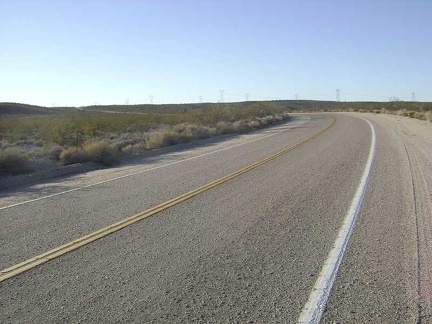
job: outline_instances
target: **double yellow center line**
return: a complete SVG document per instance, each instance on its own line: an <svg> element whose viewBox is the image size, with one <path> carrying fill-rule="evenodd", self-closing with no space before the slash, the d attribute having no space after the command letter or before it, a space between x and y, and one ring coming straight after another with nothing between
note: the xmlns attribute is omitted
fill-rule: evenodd
<svg viewBox="0 0 432 324"><path fill-rule="evenodd" d="M6 269L0 271L0 282L4 281L21 273L62 255L79 248L101 238L148 217L160 212L173 206L219 185L245 173L277 158L299 147L316 138L333 126L336 121L333 117L331 124L312 136L296 144L266 158L252 164L239 170L179 196L149 209L134 215L87 235L62 245L56 248L22 262Z"/></svg>

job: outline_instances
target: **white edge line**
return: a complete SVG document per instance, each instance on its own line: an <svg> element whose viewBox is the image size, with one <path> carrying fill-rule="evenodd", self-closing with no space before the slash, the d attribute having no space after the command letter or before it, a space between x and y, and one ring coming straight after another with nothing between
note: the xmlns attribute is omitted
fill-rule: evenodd
<svg viewBox="0 0 432 324"><path fill-rule="evenodd" d="M144 170L132 173L117 177L76 188L41 197L2 207L0 207L0 210L2 210L38 201L62 195L76 191L99 185L114 181L133 176L147 172L170 166L180 163L203 157L209 155L240 146L268 138L286 131L290 129L295 128L311 120L308 115L306 120L298 124L285 128L281 131L277 132L255 139L242 143L199 155L169 163L159 166Z"/></svg>
<svg viewBox="0 0 432 324"><path fill-rule="evenodd" d="M319 323L326 307L327 302L338 271L348 244L358 214L365 194L371 171L376 149L376 134L373 125L366 119L359 117L368 123L372 132L371 148L369 154L361 180L351 204L350 208L340 229L337 237L318 278L312 290L308 300L301 313L297 322L302 324L305 323Z"/></svg>

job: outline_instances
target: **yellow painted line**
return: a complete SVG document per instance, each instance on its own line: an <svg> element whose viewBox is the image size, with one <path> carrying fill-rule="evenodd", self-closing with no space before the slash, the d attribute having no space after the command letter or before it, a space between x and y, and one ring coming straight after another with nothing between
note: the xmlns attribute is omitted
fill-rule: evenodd
<svg viewBox="0 0 432 324"><path fill-rule="evenodd" d="M65 244L6 269L0 271L0 282L13 277L23 272L69 252L77 249L81 247L139 221L162 211L201 193L217 186L247 172L273 160L307 143L321 135L335 124L336 120L334 117L331 124L312 136L294 145L268 157L252 164L237 171L179 196L142 212L129 217L92 233Z"/></svg>

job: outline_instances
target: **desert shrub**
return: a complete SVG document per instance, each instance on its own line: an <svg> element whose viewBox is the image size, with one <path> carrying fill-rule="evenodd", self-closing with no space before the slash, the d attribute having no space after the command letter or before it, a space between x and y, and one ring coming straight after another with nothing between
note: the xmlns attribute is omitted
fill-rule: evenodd
<svg viewBox="0 0 432 324"><path fill-rule="evenodd" d="M119 152L116 148L111 145L108 141L90 141L85 143L84 142L83 150L90 161L100 163L106 166L110 166L117 163L120 157Z"/></svg>
<svg viewBox="0 0 432 324"><path fill-rule="evenodd" d="M14 147L8 147L0 150L0 174L7 175L16 175L26 173L31 171L28 161L28 157L23 151L18 148Z"/></svg>
<svg viewBox="0 0 432 324"><path fill-rule="evenodd" d="M261 127L261 123L257 120L252 120L254 121L250 121L247 123L247 127L250 128L259 128Z"/></svg>
<svg viewBox="0 0 432 324"><path fill-rule="evenodd" d="M60 162L64 165L74 164L77 163L81 163L89 161L89 158L86 152L81 148L73 147L69 147L71 148L64 149L61 153L59 157Z"/></svg>
<svg viewBox="0 0 432 324"><path fill-rule="evenodd" d="M264 124L262 125L267 125L272 124L277 121L280 120L282 120L282 116L279 118L275 116L266 116L262 118L261 121Z"/></svg>
<svg viewBox="0 0 432 324"><path fill-rule="evenodd" d="M59 161L60 160L60 156L64 149L63 147L58 145L54 145L45 149L45 156L49 158L48 159L55 161Z"/></svg>
<svg viewBox="0 0 432 324"><path fill-rule="evenodd" d="M410 118L415 118L416 112L414 111L410 111L409 110L408 115Z"/></svg>
<svg viewBox="0 0 432 324"><path fill-rule="evenodd" d="M228 134L233 132L234 131L234 127L233 127L232 123L224 122L218 122L216 125L216 129L219 135L220 134Z"/></svg>
<svg viewBox="0 0 432 324"><path fill-rule="evenodd" d="M178 133L179 134L179 138L181 142L188 142L192 140L199 139L203 139L208 138L215 135L217 130L213 127L198 125L191 124L187 123L183 123L178 125L173 128L173 131Z"/></svg>
<svg viewBox="0 0 432 324"><path fill-rule="evenodd" d="M414 117L414 118L422 120L427 120L426 114L422 112L415 112Z"/></svg>
<svg viewBox="0 0 432 324"><path fill-rule="evenodd" d="M243 120L241 120L233 123L233 129L235 132L239 132L246 131L248 129L247 122Z"/></svg>
<svg viewBox="0 0 432 324"><path fill-rule="evenodd" d="M169 129L164 129L160 130L157 130L153 132L150 132L148 138L146 142L146 148L149 149L154 149L171 145L177 144L181 142L182 142L182 138L179 133Z"/></svg>
<svg viewBox="0 0 432 324"><path fill-rule="evenodd" d="M432 121L432 111L428 111L424 114L426 114L426 120L430 121L431 123Z"/></svg>
<svg viewBox="0 0 432 324"><path fill-rule="evenodd" d="M34 142L34 146L41 147L45 146L44 145L43 141L41 140L37 140Z"/></svg>
<svg viewBox="0 0 432 324"><path fill-rule="evenodd" d="M130 144L122 148L122 151L126 153L137 154L143 153L147 150L146 143L144 142L139 142L141 143Z"/></svg>
<svg viewBox="0 0 432 324"><path fill-rule="evenodd" d="M406 109L401 109L399 110L395 113L399 116L406 116L404 117L408 116L408 113Z"/></svg>

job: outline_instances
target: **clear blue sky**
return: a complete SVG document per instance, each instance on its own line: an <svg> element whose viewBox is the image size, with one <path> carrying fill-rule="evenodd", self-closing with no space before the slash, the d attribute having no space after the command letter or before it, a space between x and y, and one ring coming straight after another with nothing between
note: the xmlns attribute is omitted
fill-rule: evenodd
<svg viewBox="0 0 432 324"><path fill-rule="evenodd" d="M152 95L155 103L199 102L201 95L203 102L215 102L219 100L219 90L224 89L224 101L243 101L247 92L250 100L283 99L312 99L335 100L335 89L339 88L341 100L369 100L386 101L392 96L409 101L413 91L418 101L432 101L432 0L346 0L342 1L320 0L259 0L0 0L0 102L19 102L49 106L54 105L77 106L94 104L123 104L128 97L130 104L149 103Z"/></svg>

